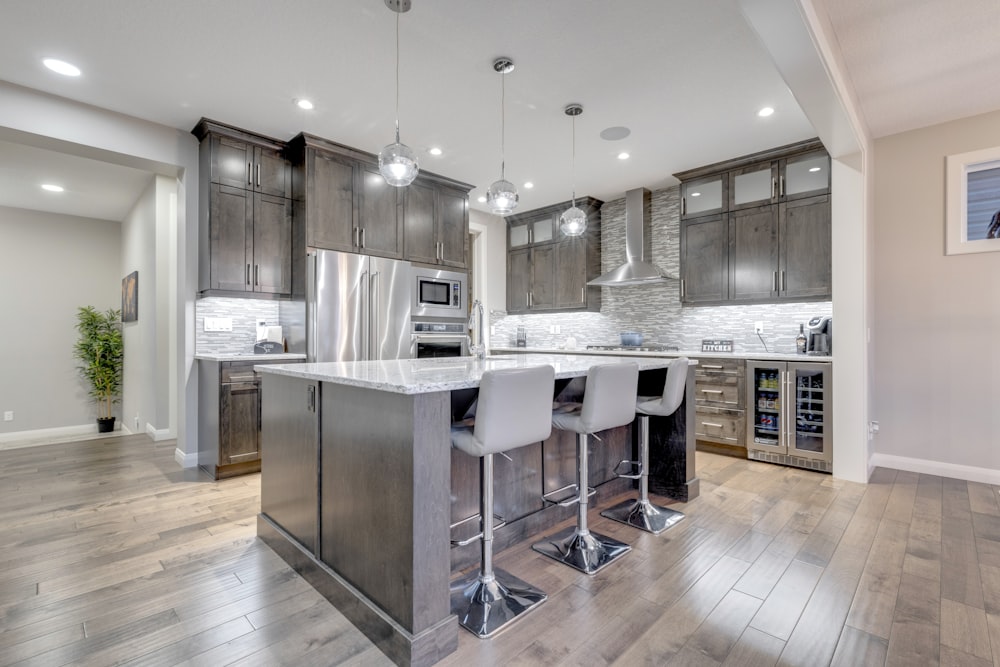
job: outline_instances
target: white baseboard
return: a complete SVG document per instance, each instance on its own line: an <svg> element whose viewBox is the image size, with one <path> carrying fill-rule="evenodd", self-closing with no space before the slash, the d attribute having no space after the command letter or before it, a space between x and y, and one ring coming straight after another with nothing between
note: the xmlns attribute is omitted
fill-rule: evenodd
<svg viewBox="0 0 1000 667"><path fill-rule="evenodd" d="M870 466L875 466L951 478L996 485L1000 485L1000 470L948 463L886 454L875 452L870 459Z"/></svg>
<svg viewBox="0 0 1000 667"><path fill-rule="evenodd" d="M87 436L98 433L96 423L79 425L49 428L0 434L0 444L6 445L13 444L40 442L55 440L71 440L75 437Z"/></svg>
<svg viewBox="0 0 1000 667"><path fill-rule="evenodd" d="M185 453L179 448L175 448L175 460L182 468L190 468L197 467L198 463L198 452L190 453Z"/></svg>
<svg viewBox="0 0 1000 667"><path fill-rule="evenodd" d="M155 441L160 441L170 439L174 437L169 428L167 429L157 429L147 422L145 429L146 434L150 436Z"/></svg>

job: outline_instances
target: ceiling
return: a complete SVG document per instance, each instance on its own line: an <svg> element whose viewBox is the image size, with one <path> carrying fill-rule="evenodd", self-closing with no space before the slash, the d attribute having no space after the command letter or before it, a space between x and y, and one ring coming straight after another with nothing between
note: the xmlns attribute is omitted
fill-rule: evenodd
<svg viewBox="0 0 1000 667"><path fill-rule="evenodd" d="M605 0L508 0L502 4L461 0L413 0L413 10L400 16L400 139L419 152L421 168L475 185L471 206L486 209L475 200L500 174L500 77L490 66L497 56L511 56L517 69L506 77L506 177L519 187L522 211L567 200L573 191L608 201L639 185L653 189L673 183L672 173L816 135L739 10L739 0L632 0L612 3ZM395 15L379 0L171 0L41 0L6 4L0 32L0 79L188 131L204 116L283 140L305 131L374 153L393 139ZM1000 87L967 83L982 68L995 66L998 46L987 39L966 40L999 24L997 0L964 0L960 17L936 0L815 0L828 13L867 122L877 136L1000 107ZM0 188L0 204L112 219L123 217L120 199L135 201L151 174L102 173L96 164L0 141L0 173L18 184ZM73 79L51 73L40 64L43 57L57 57L80 66L84 75ZM58 172L67 190L60 208L34 184L50 179ZM585 107L576 121L576 168L572 167L571 121L562 111L572 101ZM600 139L601 130L626 125L632 134L618 142ZM292 103L297 97L313 100L317 108L303 112ZM759 118L755 111L766 105L777 109L770 118ZM942 99L933 86L962 91ZM444 150L439 158L425 152L434 145ZM632 156L623 162L615 156L624 150Z"/></svg>

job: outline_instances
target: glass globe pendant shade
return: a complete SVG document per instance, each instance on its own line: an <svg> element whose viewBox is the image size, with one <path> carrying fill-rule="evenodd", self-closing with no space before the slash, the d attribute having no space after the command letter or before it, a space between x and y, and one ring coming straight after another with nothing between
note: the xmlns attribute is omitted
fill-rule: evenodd
<svg viewBox="0 0 1000 667"><path fill-rule="evenodd" d="M576 237L583 235L587 226L587 217L585 213L574 205L561 214L560 219L560 230L564 236Z"/></svg>
<svg viewBox="0 0 1000 667"><path fill-rule="evenodd" d="M407 186L413 182L419 171L419 167L416 155L408 146L399 142L397 137L397 141L383 148L378 155L379 169L387 184L397 187Z"/></svg>
<svg viewBox="0 0 1000 667"><path fill-rule="evenodd" d="M502 178L491 184L487 191L487 202L491 212L500 215L505 215L511 213L517 205L519 197L514 184Z"/></svg>

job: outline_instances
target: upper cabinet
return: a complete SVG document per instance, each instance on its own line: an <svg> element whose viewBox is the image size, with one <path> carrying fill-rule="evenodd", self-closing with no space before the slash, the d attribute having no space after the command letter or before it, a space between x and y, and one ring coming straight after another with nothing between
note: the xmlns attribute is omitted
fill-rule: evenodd
<svg viewBox="0 0 1000 667"><path fill-rule="evenodd" d="M686 305L778 302L786 300L827 299L831 297L831 257L830 158L818 140L810 140L674 175L681 181L681 302Z"/></svg>
<svg viewBox="0 0 1000 667"><path fill-rule="evenodd" d="M403 190L403 216L405 227L405 258L413 262L439 265L463 269L467 268L468 222L469 217L468 190L454 187L426 176L419 177Z"/></svg>
<svg viewBox="0 0 1000 667"><path fill-rule="evenodd" d="M419 263L465 268L468 227L468 193L472 186L424 172L408 187L395 187L388 185L378 170L376 157L318 137L302 133L290 141L288 153L292 163L292 189L295 206L296 229L300 227L305 246L415 261Z"/></svg>
<svg viewBox="0 0 1000 667"><path fill-rule="evenodd" d="M292 291L292 203L290 199L290 167L283 157L283 143L212 121L202 120L193 131L200 141L199 224L199 291L204 294L216 293L229 295L286 296Z"/></svg>
<svg viewBox="0 0 1000 667"><path fill-rule="evenodd" d="M600 207L604 203L589 197L577 198L577 206L587 213L588 220L586 233L579 237L563 237L558 228L559 215L572 205L568 201L541 209L507 216L508 236L508 268L507 311L511 313L600 310L601 287L587 285L588 281L601 275Z"/></svg>

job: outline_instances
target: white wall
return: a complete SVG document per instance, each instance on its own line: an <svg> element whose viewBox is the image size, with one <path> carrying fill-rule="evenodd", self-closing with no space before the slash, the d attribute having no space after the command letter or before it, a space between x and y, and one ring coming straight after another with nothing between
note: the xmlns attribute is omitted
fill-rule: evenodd
<svg viewBox="0 0 1000 667"><path fill-rule="evenodd" d="M874 461L880 465L1000 484L1000 349L995 342L1000 328L1000 252L944 256L945 156L1000 145L1000 111L987 114L886 137L875 142L874 201L875 218L874 237L874 366L876 393L872 418L880 422L880 431L874 443Z"/></svg>
<svg viewBox="0 0 1000 667"><path fill-rule="evenodd" d="M91 305L102 311L120 306L121 254L121 225L117 222L0 207L0 298L3 327L3 352L0 357L0 412L14 411L14 421L0 421L0 435L54 428L96 430L96 405L88 396L86 383L77 375L73 346L77 338L76 315L79 306Z"/></svg>
<svg viewBox="0 0 1000 667"><path fill-rule="evenodd" d="M146 432L155 437L164 436L170 431L169 375L170 321L169 280L173 272L169 264L169 233L170 227L169 198L175 187L173 179L156 175L122 223L122 275L138 270L138 320L122 324L125 347L125 363L123 376L122 417L125 426L133 432Z"/></svg>

